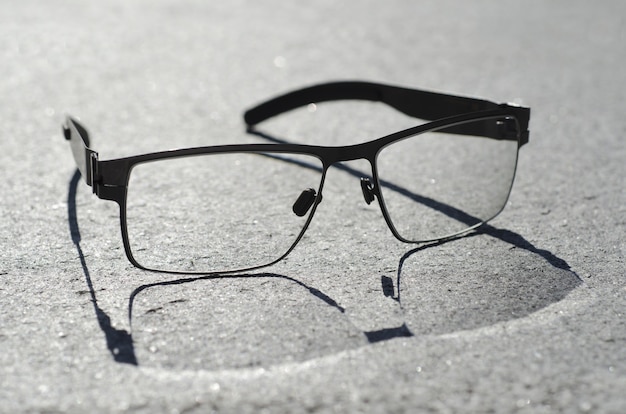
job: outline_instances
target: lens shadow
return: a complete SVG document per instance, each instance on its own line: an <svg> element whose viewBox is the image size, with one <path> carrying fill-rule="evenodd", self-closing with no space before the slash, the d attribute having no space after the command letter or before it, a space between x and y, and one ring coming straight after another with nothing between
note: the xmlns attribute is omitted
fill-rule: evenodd
<svg viewBox="0 0 626 414"><path fill-rule="evenodd" d="M268 273L256 275L211 276L157 283L137 288L130 297L132 333L137 358L141 365L176 370L205 370L232 369L259 366L265 367L281 363L302 361L362 346L368 343L368 337L350 322L339 305L323 293L289 277Z"/></svg>
<svg viewBox="0 0 626 414"><path fill-rule="evenodd" d="M466 236L433 245L420 247L409 252L400 260L398 275L399 292L398 296L407 325L415 335L439 335L489 326L506 321L525 317L565 298L570 292L583 283L576 273L571 270L568 264L548 251L537 248L521 236L513 232L485 225L476 232ZM427 248L429 254L420 254ZM464 244L460 250L457 243Z"/></svg>

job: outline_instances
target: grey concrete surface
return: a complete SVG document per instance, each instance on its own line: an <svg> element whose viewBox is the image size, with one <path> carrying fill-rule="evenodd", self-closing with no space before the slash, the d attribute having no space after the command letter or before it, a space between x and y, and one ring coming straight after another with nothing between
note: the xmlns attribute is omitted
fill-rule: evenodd
<svg viewBox="0 0 626 414"><path fill-rule="evenodd" d="M622 1L411 1L223 2L146 0L93 2L21 0L0 2L1 253L0 260L0 412L565 412L626 413L625 171L626 7ZM364 205L357 178L335 170L329 171L323 202L305 238L287 260L254 274L189 281L135 269L124 257L115 204L98 200L75 175L71 153L59 130L65 112L80 118L89 128L102 160L176 147L260 141L246 133L241 116L246 108L284 91L321 81L360 79L519 103L532 107L531 142L521 150L516 184L506 210L480 233L435 246L418 248L395 241L375 205ZM286 140L324 144L357 143L415 123L377 104L346 102L318 105L317 112L297 111L267 123L268 130Z"/></svg>

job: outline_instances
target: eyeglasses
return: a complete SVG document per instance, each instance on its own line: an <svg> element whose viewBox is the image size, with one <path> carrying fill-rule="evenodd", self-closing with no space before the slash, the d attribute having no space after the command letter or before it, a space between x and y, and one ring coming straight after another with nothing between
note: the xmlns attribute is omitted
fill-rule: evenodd
<svg viewBox="0 0 626 414"><path fill-rule="evenodd" d="M132 264L142 269L178 273L224 273L256 269L274 264L288 255L303 236L321 202L325 177L329 168L338 162L365 159L371 165L371 175L362 175L360 183L365 202L377 200L387 225L396 238L407 243L433 242L459 235L477 227L499 214L506 204L514 179L519 148L528 142L530 108L365 82L338 82L312 86L276 97L247 111L243 117L251 131L264 120L296 108L326 101L352 99L382 102L407 115L430 122L360 144L345 146L321 146L278 143L212 146L165 151L110 160L99 160L98 153L91 149L87 129L69 116L63 126L65 138L69 140L76 164L85 181L99 198L117 202L120 209L121 232L126 255Z"/></svg>

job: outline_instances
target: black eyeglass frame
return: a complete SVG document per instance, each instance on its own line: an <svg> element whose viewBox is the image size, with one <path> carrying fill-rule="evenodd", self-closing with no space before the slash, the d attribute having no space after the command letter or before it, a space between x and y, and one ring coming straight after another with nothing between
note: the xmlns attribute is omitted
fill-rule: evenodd
<svg viewBox="0 0 626 414"><path fill-rule="evenodd" d="M328 168L336 163L361 159L367 160L371 166L373 182L370 191L377 199L384 218L394 237L405 243L423 243L437 241L465 233L497 216L501 210L492 217L452 235L435 239L413 241L403 238L396 229L389 215L382 196L376 163L377 154L387 146L397 141L426 132L440 132L516 141L518 149L529 141L528 127L530 116L530 108L507 104L497 104L489 101L366 82L353 81L319 84L276 97L245 112L244 119L249 129L253 130L256 124L287 111L313 103L338 100L364 100L382 102L407 115L430 122L362 143L345 146L322 146L302 144L242 144L196 147L157 152L108 160L99 160L98 153L90 148L89 134L81 124L68 115L63 126L64 137L69 141L77 167L86 183L100 199L115 201L120 206L120 223L124 248L128 260L135 266L145 270L164 271L143 266L135 260L130 245L126 220L127 191L130 174L134 166L145 162L192 156L225 153L284 153L314 156L321 161L323 169L319 188L312 204L309 216L300 233L286 253L271 262L246 268L215 272L166 271L184 274L231 273L257 269L275 264L287 256L296 246L306 231L322 198L322 190ZM473 122L467 126L468 121L487 121L495 119L514 122L513 128L506 122Z"/></svg>

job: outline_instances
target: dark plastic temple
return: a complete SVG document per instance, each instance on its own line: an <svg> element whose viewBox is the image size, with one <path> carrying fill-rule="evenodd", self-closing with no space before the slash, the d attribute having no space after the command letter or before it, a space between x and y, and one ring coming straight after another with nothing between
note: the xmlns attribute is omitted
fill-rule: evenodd
<svg viewBox="0 0 626 414"><path fill-rule="evenodd" d="M313 103L340 100L363 100L381 102L386 104L407 115L426 120L433 120L466 113L500 108L498 104L488 101L455 96L372 83L356 81L352 82L336 82L317 85L294 91L270 100L247 111L243 117L248 125L254 125L284 112Z"/></svg>
<svg viewBox="0 0 626 414"><path fill-rule="evenodd" d="M93 182L93 161L94 155L97 160L97 153L89 148L90 142L89 135L86 129L79 123L68 116L63 125L63 131L65 139L69 141L75 163L87 185L92 186Z"/></svg>
<svg viewBox="0 0 626 414"><path fill-rule="evenodd" d="M384 103L409 116L430 121L468 113L506 108L512 110L518 118L523 135L528 125L529 112L527 108L511 107L484 100L462 97L419 90L403 88L367 82L352 81L350 82L336 82L317 85L298 90L279 96L261 104L245 112L244 119L248 126L253 126L279 114L313 103L341 100L364 100ZM467 135L476 135L500 139L514 139L491 126L483 128L475 126L470 130L463 127L446 129L446 132ZM522 143L527 142L523 138Z"/></svg>

